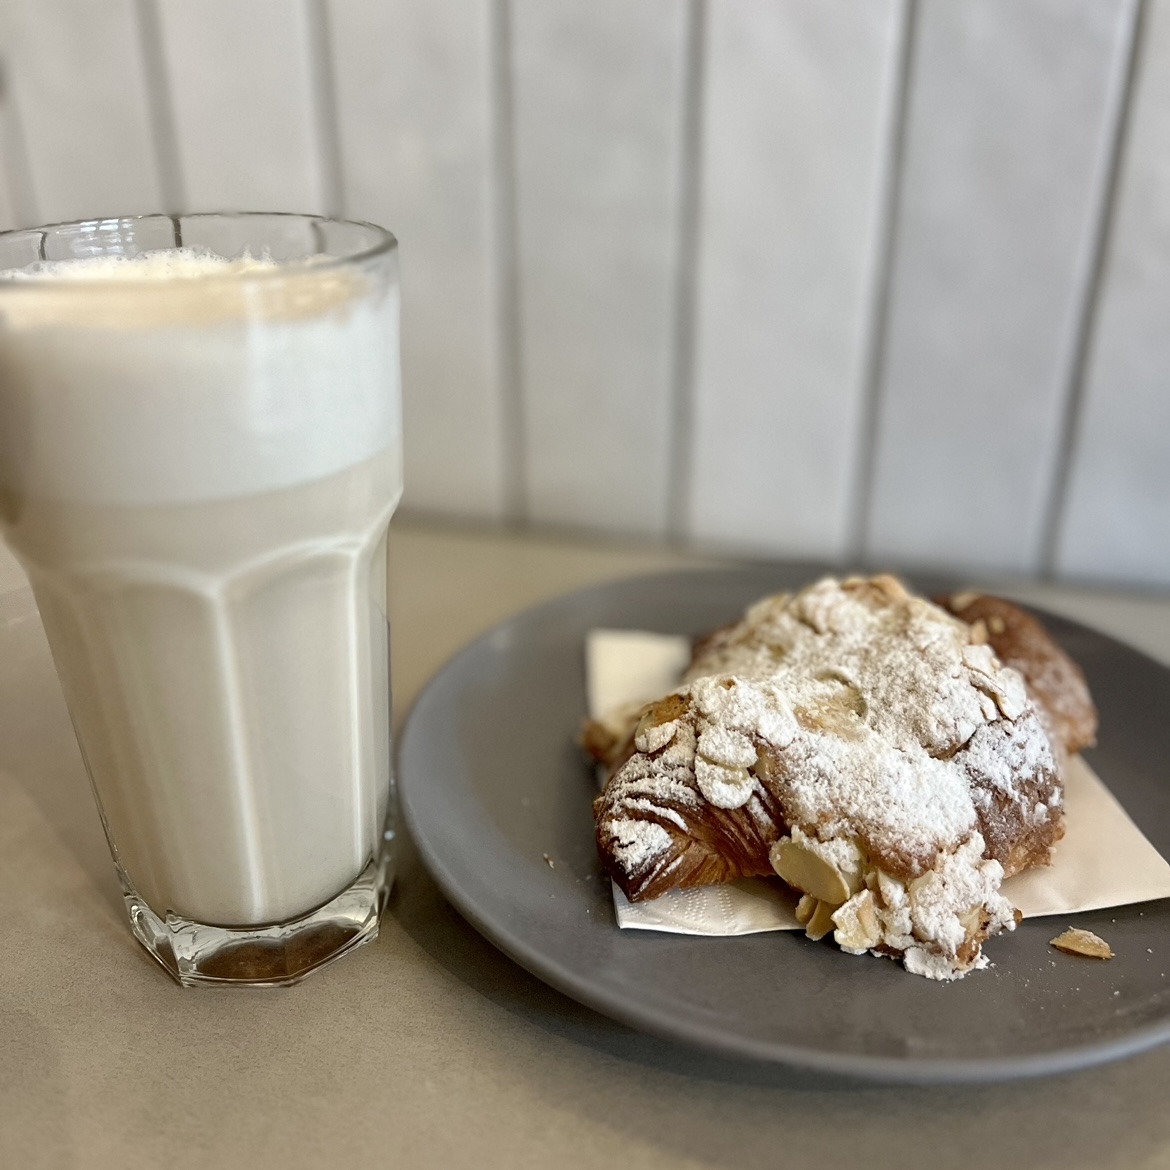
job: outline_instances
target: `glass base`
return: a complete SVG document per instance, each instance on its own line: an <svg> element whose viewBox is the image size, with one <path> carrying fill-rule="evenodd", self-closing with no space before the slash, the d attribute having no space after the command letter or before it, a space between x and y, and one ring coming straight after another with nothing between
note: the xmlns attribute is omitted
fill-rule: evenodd
<svg viewBox="0 0 1170 1170"><path fill-rule="evenodd" d="M353 883L329 902L292 922L250 928L202 925L169 912L161 919L141 898L119 866L124 898L132 931L147 952L183 986L222 985L269 987L290 985L378 936L380 918L392 883L392 831L385 832L379 856L373 858Z"/></svg>

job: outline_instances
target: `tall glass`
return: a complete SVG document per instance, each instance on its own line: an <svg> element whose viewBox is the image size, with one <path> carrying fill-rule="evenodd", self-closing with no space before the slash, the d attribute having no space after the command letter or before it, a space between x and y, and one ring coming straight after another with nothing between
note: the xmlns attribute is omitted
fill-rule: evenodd
<svg viewBox="0 0 1170 1170"><path fill-rule="evenodd" d="M181 983L290 983L375 936L390 877L391 754L385 540L402 487L396 242L373 225L290 215L133 216L0 234L0 467L0 523L32 584L124 893L132 932Z"/></svg>

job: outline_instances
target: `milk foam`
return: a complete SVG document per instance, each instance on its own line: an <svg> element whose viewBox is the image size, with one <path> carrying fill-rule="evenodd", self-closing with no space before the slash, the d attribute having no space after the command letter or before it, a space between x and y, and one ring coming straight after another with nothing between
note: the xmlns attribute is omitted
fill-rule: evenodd
<svg viewBox="0 0 1170 1170"><path fill-rule="evenodd" d="M247 272L275 271L280 265L269 257L253 257L248 253L236 258L227 258L194 248L179 248L143 252L133 257L111 254L82 258L37 262L25 268L0 272L0 279L20 281L48 279L59 280L150 280L230 275Z"/></svg>
<svg viewBox="0 0 1170 1170"><path fill-rule="evenodd" d="M191 251L165 251L128 259L109 256L44 263L6 274L0 296L0 485L18 495L119 505L201 502L266 492L326 477L400 445L397 289L371 296L370 277L359 269L306 261L287 265L249 257L231 260Z"/></svg>

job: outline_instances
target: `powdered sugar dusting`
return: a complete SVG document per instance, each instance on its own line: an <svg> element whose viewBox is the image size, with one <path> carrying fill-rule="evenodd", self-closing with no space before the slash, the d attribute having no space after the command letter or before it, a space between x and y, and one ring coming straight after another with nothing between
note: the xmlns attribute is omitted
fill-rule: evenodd
<svg viewBox="0 0 1170 1170"><path fill-rule="evenodd" d="M794 597L767 598L751 607L743 622L696 659L687 675L706 697L711 688L704 675L734 675L742 684L727 694L750 695L754 687L775 695L774 704L795 711L799 734L789 735L789 726L759 728L785 766L787 805L794 821L814 826L822 837L855 831L876 851L897 857L901 867L916 872L930 865L940 849L954 849L971 834L977 818L970 785L972 776L992 768L997 783L1010 788L1021 766L1033 769L1047 750L1047 739L1033 719L1012 731L1008 748L1001 735L986 733L990 721L1022 717L1027 703L1019 673L1000 665L986 646L970 646L968 628L925 600L911 597L888 577L874 582L823 580ZM962 769L952 762L980 731L977 755Z"/></svg>
<svg viewBox="0 0 1170 1170"><path fill-rule="evenodd" d="M613 849L617 859L631 874L646 868L664 849L669 848L671 841L670 833L656 822L626 817L608 822L606 826L613 836L615 842Z"/></svg>

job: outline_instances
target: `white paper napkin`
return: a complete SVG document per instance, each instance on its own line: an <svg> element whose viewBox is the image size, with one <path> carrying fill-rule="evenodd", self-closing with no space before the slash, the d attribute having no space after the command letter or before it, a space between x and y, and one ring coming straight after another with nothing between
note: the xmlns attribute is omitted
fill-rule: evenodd
<svg viewBox="0 0 1170 1170"><path fill-rule="evenodd" d="M1069 761L1065 776L1066 835L1056 848L1053 865L1028 871L1004 882L1003 893L1026 917L1065 914L1170 897L1170 863L1161 857L1087 763L1078 756ZM613 889L619 927L700 935L732 935L801 928L794 918L795 899L779 880L747 879L732 884L671 891L655 899L631 905L615 884ZM635 631L598 629L588 633L586 645L587 693L591 717L598 718L625 704L647 702L672 690L691 655L688 638Z"/></svg>

